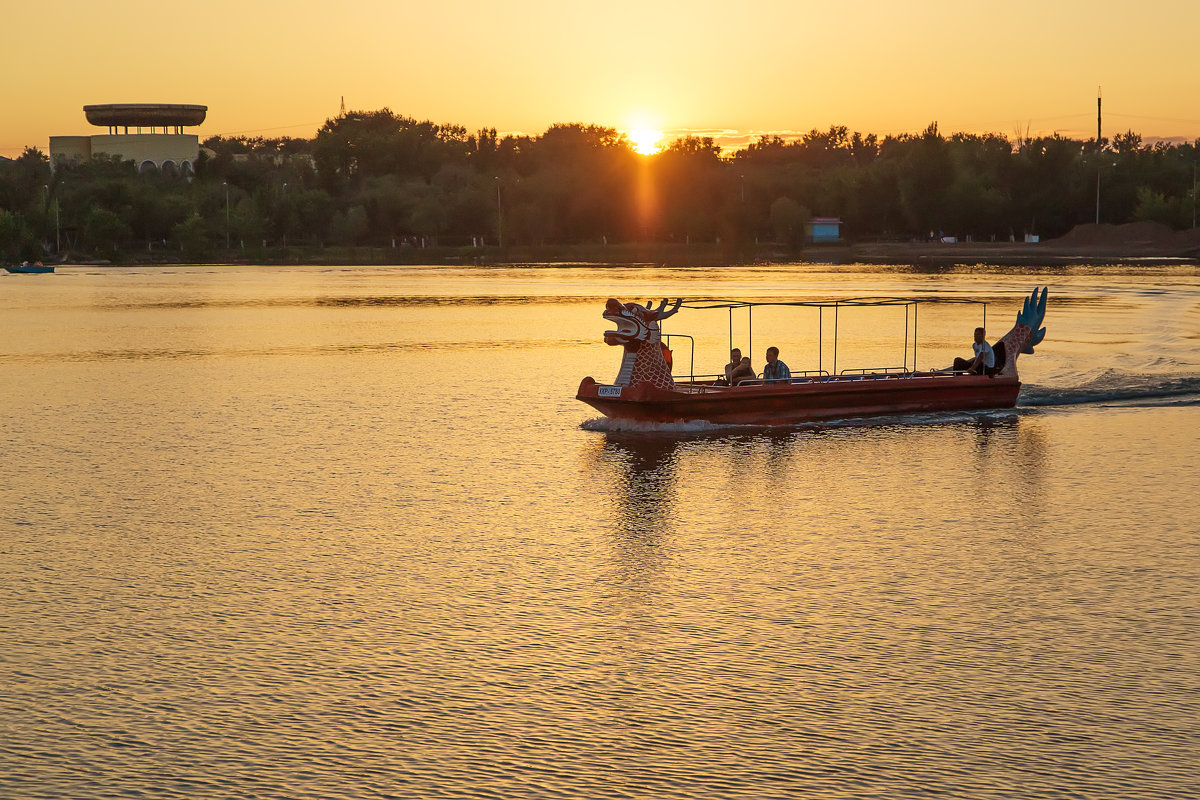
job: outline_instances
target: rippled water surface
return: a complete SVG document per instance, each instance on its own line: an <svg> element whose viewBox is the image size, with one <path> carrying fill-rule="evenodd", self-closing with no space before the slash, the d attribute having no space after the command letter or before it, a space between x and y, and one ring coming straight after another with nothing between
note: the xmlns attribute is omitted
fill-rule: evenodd
<svg viewBox="0 0 1200 800"><path fill-rule="evenodd" d="M946 271L812 266L676 270L609 268L289 268L61 269L56 275L0 277L0 797L562 798L1194 798L1200 786L1200 475L1200 278L1194 268ZM572 398L582 376L614 377L620 352L603 344L602 302L670 297L804 300L887 295L985 298L990 339L1003 335L1034 284L1050 286L1046 342L1019 362L1025 389L1015 411L839 422L779 429L615 426ZM738 317L732 338L755 355L775 343L794 370L830 366L829 320L761 312L751 336ZM903 359L904 319L895 310L839 318L838 367L891 365ZM917 366L937 368L968 348L981 308L926 305L920 313ZM716 371L730 342L726 312L681 312L666 328L696 337L695 354L676 346L677 370Z"/></svg>

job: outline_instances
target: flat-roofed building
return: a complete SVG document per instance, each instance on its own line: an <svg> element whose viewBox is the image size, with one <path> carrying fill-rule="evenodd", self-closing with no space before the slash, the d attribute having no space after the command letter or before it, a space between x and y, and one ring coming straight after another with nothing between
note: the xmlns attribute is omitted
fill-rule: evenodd
<svg viewBox="0 0 1200 800"><path fill-rule="evenodd" d="M124 161L133 161L140 173L160 172L164 174L191 176L199 153L198 135L183 133L184 127L200 125L205 119L207 107L203 105L163 104L105 104L83 106L86 117L91 124L108 128L108 133L89 136L50 136L50 158L52 166L71 160L89 160L96 156L115 156Z"/></svg>

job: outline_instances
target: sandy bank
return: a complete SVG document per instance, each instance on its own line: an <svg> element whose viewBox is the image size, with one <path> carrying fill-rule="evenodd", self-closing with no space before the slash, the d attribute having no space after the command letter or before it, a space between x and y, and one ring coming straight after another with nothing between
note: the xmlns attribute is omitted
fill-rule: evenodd
<svg viewBox="0 0 1200 800"><path fill-rule="evenodd" d="M1121 225L1093 224L1078 226L1063 237L1034 244L1002 242L916 243L861 243L848 246L848 259L866 263L920 263L943 264L984 263L1020 265L1025 264L1053 264L1087 262L1200 262L1200 229L1176 231L1158 223L1141 222Z"/></svg>

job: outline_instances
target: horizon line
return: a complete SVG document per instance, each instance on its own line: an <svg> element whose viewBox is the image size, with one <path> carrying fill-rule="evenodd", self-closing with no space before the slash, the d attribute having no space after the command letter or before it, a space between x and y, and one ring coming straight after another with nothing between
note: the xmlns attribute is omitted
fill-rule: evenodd
<svg viewBox="0 0 1200 800"><path fill-rule="evenodd" d="M878 131L858 130L836 124L826 128L792 129L747 129L707 127L676 127L662 130L660 142L666 145L689 136L700 138L712 138L724 155L728 151L740 150L765 137L777 137L787 142L798 141L812 131L824 132L834 127L846 127L848 132L887 137L919 134L927 128L894 128ZM958 130L941 134L946 138L958 134L981 135L999 135L1010 141L1026 136L1038 138L1057 135L1084 141L1093 139L1088 129L1069 127L1044 127L1036 129L1029 127L1022 133L1020 123L1015 122L1009 132L982 126L969 130ZM231 138L284 130L303 127L313 129L313 136L299 136L287 138L313 139L324 122L320 122L197 134L201 140L214 137ZM1144 144L1164 143L1173 145L1188 144L1200 140L1200 136L1178 135L1146 135L1130 127L1120 133L1132 132L1141 137ZM48 136L44 151L40 145L0 145L0 156L18 158L29 146L44 152L48 152ZM546 132L528 133L518 129L497 131L497 136L502 138L507 136L536 138ZM1109 116L1130 119L1150 119L1175 122L1195 122L1187 120L1115 114ZM622 134L630 133L629 129L612 127ZM576 124L569 122L550 125ZM1072 115L1080 118L1088 115Z"/></svg>

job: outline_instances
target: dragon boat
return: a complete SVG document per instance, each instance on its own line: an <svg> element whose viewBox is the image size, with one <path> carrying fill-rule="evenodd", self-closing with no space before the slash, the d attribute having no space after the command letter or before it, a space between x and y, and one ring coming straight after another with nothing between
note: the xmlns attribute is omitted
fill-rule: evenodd
<svg viewBox="0 0 1200 800"><path fill-rule="evenodd" d="M973 300L884 298L810 302L668 301L664 299L658 307L609 299L602 316L617 326L603 335L607 345L623 347L624 355L615 381L601 384L589 376L581 380L576 397L611 418L656 423L704 421L719 424L782 425L813 421L914 413L1014 408L1021 388L1016 365L1020 354L1032 354L1045 335L1043 323L1049 287L1035 290L1027 297L1012 329L993 344L996 364L991 374L971 374L965 371L916 369L916 325L918 304L955 302L980 303ZM820 308L822 322L826 311L831 310L834 322L834 358L832 371L821 368L776 381L757 379L726 386L720 376L694 375L694 338L676 334L692 342L693 367L685 378L672 375L671 334L663 334L661 323L683 309L730 309L731 335L734 309L746 309L750 320L755 306L803 306ZM837 311L850 306L905 306L905 354L903 367L836 370ZM912 315L912 369L909 365L909 309Z"/></svg>

